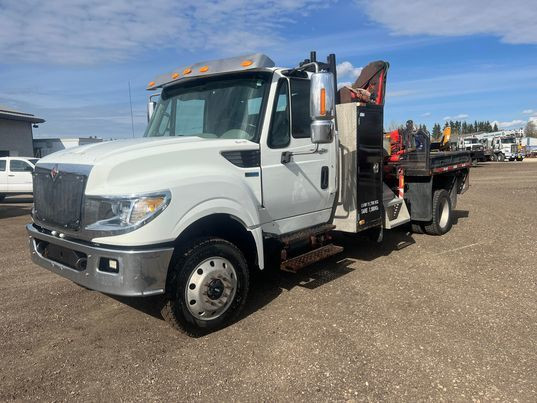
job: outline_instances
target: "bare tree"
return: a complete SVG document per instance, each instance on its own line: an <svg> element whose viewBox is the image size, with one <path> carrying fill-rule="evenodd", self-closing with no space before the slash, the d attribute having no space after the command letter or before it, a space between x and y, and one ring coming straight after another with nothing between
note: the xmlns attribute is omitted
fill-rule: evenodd
<svg viewBox="0 0 537 403"><path fill-rule="evenodd" d="M531 121L528 121L524 129L524 132L525 136L530 137L537 137L537 125L534 121L530 120Z"/></svg>

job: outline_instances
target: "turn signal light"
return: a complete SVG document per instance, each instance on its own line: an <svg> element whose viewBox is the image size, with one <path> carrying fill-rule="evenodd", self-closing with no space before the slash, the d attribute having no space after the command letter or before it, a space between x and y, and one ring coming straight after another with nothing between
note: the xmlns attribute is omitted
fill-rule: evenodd
<svg viewBox="0 0 537 403"><path fill-rule="evenodd" d="M320 93L320 114L321 116L325 116L326 114L326 92L325 88L321 88Z"/></svg>
<svg viewBox="0 0 537 403"><path fill-rule="evenodd" d="M202 72L206 72L210 69L209 68L208 66L204 66L200 68L199 71Z"/></svg>

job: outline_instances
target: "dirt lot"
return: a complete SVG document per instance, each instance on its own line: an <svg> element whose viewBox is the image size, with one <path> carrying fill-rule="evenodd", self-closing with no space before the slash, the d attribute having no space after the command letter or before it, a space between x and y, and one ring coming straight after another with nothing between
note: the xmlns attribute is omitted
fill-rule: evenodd
<svg viewBox="0 0 537 403"><path fill-rule="evenodd" d="M308 269L299 275L281 274L269 280L259 280L254 284L247 311L238 323L214 334L194 340L173 330L159 317L159 299L118 299L82 288L31 263L27 250L24 224L29 222L29 199L7 199L0 207L0 399L94 400L191 400L214 401L245 400L398 400L415 401L419 399L537 401L537 392L537 198L537 162L485 164L472 170L470 190L459 200L456 224L444 238L410 234L400 231L389 233L382 245L342 237L347 252L337 258Z"/></svg>

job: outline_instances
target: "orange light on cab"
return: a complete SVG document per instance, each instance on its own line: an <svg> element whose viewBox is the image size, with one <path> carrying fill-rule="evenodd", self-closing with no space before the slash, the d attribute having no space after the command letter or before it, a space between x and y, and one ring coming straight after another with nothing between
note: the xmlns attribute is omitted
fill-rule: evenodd
<svg viewBox="0 0 537 403"><path fill-rule="evenodd" d="M152 81L148 83L148 86L151 87L155 85L155 83L156 82Z"/></svg>
<svg viewBox="0 0 537 403"><path fill-rule="evenodd" d="M187 68L183 71L183 75L187 75L191 73L192 71L192 69L191 68Z"/></svg>
<svg viewBox="0 0 537 403"><path fill-rule="evenodd" d="M177 79L179 77L179 73L173 73L171 77L173 78L171 79Z"/></svg>
<svg viewBox="0 0 537 403"><path fill-rule="evenodd" d="M249 60L243 60L245 61L241 62L241 66L246 67L251 66L253 63L253 61Z"/></svg>
<svg viewBox="0 0 537 403"><path fill-rule="evenodd" d="M203 73L203 72L207 72L209 69L209 67L207 66L203 66L198 70Z"/></svg>
<svg viewBox="0 0 537 403"><path fill-rule="evenodd" d="M325 116L326 114L326 92L325 88L322 88L320 91L320 114L321 116Z"/></svg>

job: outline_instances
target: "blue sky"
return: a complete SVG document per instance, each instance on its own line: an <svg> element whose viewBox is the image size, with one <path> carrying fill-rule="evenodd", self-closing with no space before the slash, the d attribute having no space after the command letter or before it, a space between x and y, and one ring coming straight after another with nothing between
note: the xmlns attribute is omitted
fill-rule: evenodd
<svg viewBox="0 0 537 403"><path fill-rule="evenodd" d="M537 117L537 7L534 0L488 1L389 0L365 1L281 0L208 0L193 3L165 0L52 0L46 1L0 0L0 105L36 114L48 121L33 131L36 137L97 136L107 138L132 137L128 87L130 81L133 103L135 136L141 136L145 128L146 85L155 76L191 62L259 51L268 54L279 66L293 66L315 49L322 57L334 51L340 64L340 82L353 82L360 67L373 60L383 59L390 62L385 118L385 127L411 119L429 126L446 118L496 121L504 128L516 128Z"/></svg>

